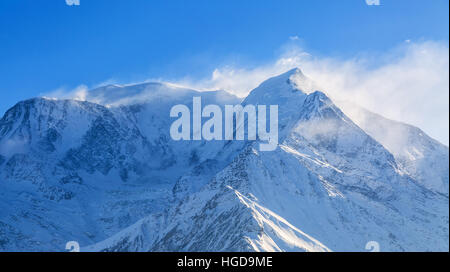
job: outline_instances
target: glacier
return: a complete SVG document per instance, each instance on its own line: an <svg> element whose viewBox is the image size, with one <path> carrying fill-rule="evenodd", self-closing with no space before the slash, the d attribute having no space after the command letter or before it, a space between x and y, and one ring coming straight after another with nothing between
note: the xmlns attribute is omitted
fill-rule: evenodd
<svg viewBox="0 0 450 272"><path fill-rule="evenodd" d="M390 120L355 105L339 101L335 103L297 68L268 79L242 99L223 91L198 91L168 83L153 82L128 85L109 85L89 91L85 101L39 98L19 102L0 119L0 251L64 251L66 242L78 241L83 251L364 251L367 242L376 240L382 251L449 251L449 239L449 149L414 126ZM207 104L226 105L230 104L279 105L279 144L274 152L259 152L259 141L173 141L168 133L172 121L168 114L173 105L184 104L191 108L193 96L199 96Z"/></svg>

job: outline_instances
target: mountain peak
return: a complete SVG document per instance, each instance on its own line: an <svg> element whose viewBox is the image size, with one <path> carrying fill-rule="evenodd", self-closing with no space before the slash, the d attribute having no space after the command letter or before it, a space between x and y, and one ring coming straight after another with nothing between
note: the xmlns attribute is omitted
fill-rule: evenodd
<svg viewBox="0 0 450 272"><path fill-rule="evenodd" d="M265 81L265 82L269 82L271 81L275 82L276 81L279 83L286 83L290 84L292 81L297 80L306 80L307 78L303 73L301 69L299 68L295 68L288 71L277 76L272 77Z"/></svg>
<svg viewBox="0 0 450 272"><path fill-rule="evenodd" d="M284 74L288 76L289 83L294 89L302 91L304 93L309 94L314 92L317 91L318 87L316 83L312 80L303 74L301 70L299 68L295 68Z"/></svg>
<svg viewBox="0 0 450 272"><path fill-rule="evenodd" d="M258 87L251 91L247 98L245 99L246 103L259 104L285 104L286 102L301 105L305 95L309 94L315 91L316 84L302 73L301 69L295 68L286 72L268 79L259 85Z"/></svg>
<svg viewBox="0 0 450 272"><path fill-rule="evenodd" d="M265 81L257 88L255 90L259 89L263 89L266 91L276 92L279 96L287 96L302 94L308 94L313 92L317 89L316 85L312 80L305 76L300 68L295 68L277 76L272 77Z"/></svg>
<svg viewBox="0 0 450 272"><path fill-rule="evenodd" d="M285 74L290 76L295 75L300 75L304 76L301 69L297 67L295 68L294 68L290 70L283 74Z"/></svg>

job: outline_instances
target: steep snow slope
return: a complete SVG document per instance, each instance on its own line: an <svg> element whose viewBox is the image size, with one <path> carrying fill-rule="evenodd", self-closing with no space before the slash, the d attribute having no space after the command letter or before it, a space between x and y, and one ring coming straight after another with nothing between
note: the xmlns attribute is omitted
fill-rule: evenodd
<svg viewBox="0 0 450 272"><path fill-rule="evenodd" d="M174 189L175 198L181 199L178 204L161 213L154 213L108 239L83 249L89 251L250 251L362 251L368 241L376 240L384 251L448 251L448 195L435 192L402 171L392 154L383 146L354 123L321 92L303 91L301 82L305 77L297 69L268 80L252 91L242 104L279 104L280 144L275 152L258 152L257 142L230 142L212 161L231 162L211 177L200 179L207 174L201 171L189 173L180 179ZM203 187L188 186L202 180ZM208 168L210 162L204 162L201 166Z"/></svg>
<svg viewBox="0 0 450 272"><path fill-rule="evenodd" d="M430 137L417 127L387 119L379 115L347 102L338 103L343 106L345 112L363 129L370 135L388 149L394 156L400 168L406 173L428 188L448 196L449 190L448 184L449 176L449 148Z"/></svg>

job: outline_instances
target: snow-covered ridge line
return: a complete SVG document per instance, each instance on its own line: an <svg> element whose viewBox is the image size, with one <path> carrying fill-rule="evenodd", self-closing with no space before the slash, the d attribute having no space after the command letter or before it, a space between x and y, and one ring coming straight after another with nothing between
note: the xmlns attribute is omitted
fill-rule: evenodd
<svg viewBox="0 0 450 272"><path fill-rule="evenodd" d="M0 121L0 247L0 251L63 251L67 241L78 241L83 250L104 251L364 251L367 241L377 241L382 251L448 251L448 148L433 140L417 128L397 123L366 113L353 115L335 105L324 93L317 90L298 68L263 82L242 101L243 105L279 104L280 142L274 152L259 152L256 141L173 141L170 137L170 108L178 103L192 107L192 96L199 96L208 104L238 104L241 100L222 91L202 92L158 84L104 87L93 91L91 95L102 104L70 100L34 99L24 101L11 108ZM395 138L387 137L389 130L395 131Z"/></svg>

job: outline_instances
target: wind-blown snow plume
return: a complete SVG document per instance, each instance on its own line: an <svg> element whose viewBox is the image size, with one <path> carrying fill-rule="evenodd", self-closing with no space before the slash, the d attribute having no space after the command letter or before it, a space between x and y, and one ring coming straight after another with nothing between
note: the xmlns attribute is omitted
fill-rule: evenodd
<svg viewBox="0 0 450 272"><path fill-rule="evenodd" d="M301 67L303 72L309 77L314 79L317 88L324 91L336 101L342 100L352 102L391 119L413 124L420 127L443 143L448 145L449 101L449 49L447 43L430 41L416 43L409 41L386 53L375 55L365 54L349 59L314 56L297 46L289 46L279 58L265 65L251 68L225 65L214 70L210 78L198 80L181 80L180 84L190 86L197 89L223 89L241 97L246 96L251 89L257 86L265 79L295 67Z"/></svg>
<svg viewBox="0 0 450 272"><path fill-rule="evenodd" d="M448 43L432 41L420 42L408 41L387 52L376 54L365 53L349 59L317 56L310 54L300 47L295 45L296 40L291 40L290 44L283 47L283 53L276 59L263 65L250 68L246 65L220 65L211 72L211 76L207 78L186 78L170 80L178 85L202 91L211 90L224 90L239 97L244 97L254 88L266 79L296 67L301 67L303 72L310 78L314 79L314 84L310 88L324 91L337 102L342 101L351 102L391 119L415 125L421 128L435 138L447 145L449 141L449 91L449 50ZM105 104L99 97L89 97L86 86L82 85L72 90L67 91L63 88L43 95L47 97L71 98ZM140 94L140 97L133 97L133 103L137 99L146 100L146 94ZM347 112L352 112L351 108L342 108ZM155 81L161 82L165 77Z"/></svg>

